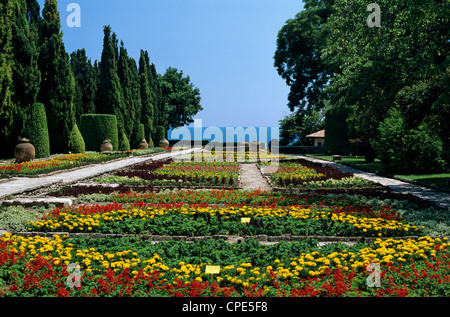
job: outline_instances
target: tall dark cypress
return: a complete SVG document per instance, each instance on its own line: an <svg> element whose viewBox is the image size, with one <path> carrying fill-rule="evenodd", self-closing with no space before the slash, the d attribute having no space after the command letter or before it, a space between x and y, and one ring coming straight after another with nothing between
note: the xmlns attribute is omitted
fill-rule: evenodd
<svg viewBox="0 0 450 317"><path fill-rule="evenodd" d="M117 60L118 62L118 56L116 56L117 46L116 38L115 34L111 34L111 26L104 26L104 33L103 50L100 65L100 69L96 107L96 112L103 114L112 114L116 115L118 124L119 136L124 130L123 107L123 99L118 71Z"/></svg>
<svg viewBox="0 0 450 317"><path fill-rule="evenodd" d="M12 87L13 83L12 78L12 69L11 65L12 61L12 29L13 5L11 1L3 2L0 2L0 152L0 157L4 158L11 157L12 147L12 138L13 134L11 132L14 126L13 118L15 114L15 106L12 102L12 97L13 91Z"/></svg>
<svg viewBox="0 0 450 317"><path fill-rule="evenodd" d="M124 131L127 137L130 139L132 132L134 128L136 111L135 106L135 98L133 88L133 81L131 68L130 61L127 50L124 46L123 42L121 42L120 50L120 54L118 64L118 73L121 84L124 101L124 111L123 115L124 119Z"/></svg>
<svg viewBox="0 0 450 317"><path fill-rule="evenodd" d="M71 66L75 81L76 87L76 92L74 102L75 117L78 125L82 114L95 113L96 80L96 76L94 66L88 58L85 49L80 49L71 53Z"/></svg>
<svg viewBox="0 0 450 317"><path fill-rule="evenodd" d="M69 134L75 122L73 106L73 101L75 93L75 84L70 65L69 55L66 51L62 38L60 16L57 6L57 0L46 0L42 14L44 19L42 23L41 32L41 49L39 57L39 65L42 81L38 97L38 101L44 103L47 113L51 153L66 153L68 149Z"/></svg>
<svg viewBox="0 0 450 317"><path fill-rule="evenodd" d="M152 94L149 77L149 63L148 52L141 50L139 64L140 86L142 107L141 114L141 123L144 124L145 130L145 136L148 140L153 138L154 132L153 133L154 125L154 107L152 98Z"/></svg>
<svg viewBox="0 0 450 317"><path fill-rule="evenodd" d="M31 110L31 106L35 103L39 89L41 78L38 63L39 54L38 49L39 41L37 25L30 24L28 16L28 8L25 0L14 0L14 17L12 43L14 59L13 77L14 89L15 93L13 97L13 103L17 105L19 114L15 116L16 133L21 133L27 120L29 120Z"/></svg>

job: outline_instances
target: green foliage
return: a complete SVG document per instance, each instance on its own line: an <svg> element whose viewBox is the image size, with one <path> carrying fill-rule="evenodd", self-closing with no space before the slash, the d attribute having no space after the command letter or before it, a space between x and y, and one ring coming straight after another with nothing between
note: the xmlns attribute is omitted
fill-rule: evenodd
<svg viewBox="0 0 450 317"><path fill-rule="evenodd" d="M149 52L141 50L139 62L140 89L142 105L141 121L144 125L145 129L145 135L151 135L154 129L154 100L150 84L149 72L150 64L148 53Z"/></svg>
<svg viewBox="0 0 450 317"><path fill-rule="evenodd" d="M77 125L76 123L73 127L71 132L69 136L69 148L72 153L85 153L85 142Z"/></svg>
<svg viewBox="0 0 450 317"><path fill-rule="evenodd" d="M73 104L75 92L75 82L72 73L69 57L67 53L62 39L63 35L61 31L60 18L56 0L46 0L42 15L44 19L41 28L41 42L39 60L39 67L41 71L42 81L38 97L39 101L45 104L46 109L50 141L50 147L53 153L66 153L68 150L68 142L69 134L75 122Z"/></svg>
<svg viewBox="0 0 450 317"><path fill-rule="evenodd" d="M301 111L297 111L287 116L280 121L280 146L293 146L308 145L312 143L312 140L306 138L306 136L313 133L324 129L324 117L322 111L312 110L310 114L306 114L305 112Z"/></svg>
<svg viewBox="0 0 450 317"><path fill-rule="evenodd" d="M28 223L36 220L42 218L43 208L37 209L26 209L21 206L12 206L10 207L2 207L0 210L0 228L10 231L20 232L24 232L28 231Z"/></svg>
<svg viewBox="0 0 450 317"><path fill-rule="evenodd" d="M348 126L346 122L347 114L346 112L341 110L335 109L328 109L326 113L325 122L325 147L327 151L334 155L340 154L344 155L348 154L349 143L348 140Z"/></svg>
<svg viewBox="0 0 450 317"><path fill-rule="evenodd" d="M277 48L274 58L274 64L279 74L290 88L290 92L288 98L289 102L288 105L291 111L298 107L302 109L308 108L308 110L315 108L321 109L324 105L324 98L323 91L333 73L330 66L321 59L322 51L326 46L326 42L329 31L324 26L332 12L332 7L334 0L306 0L304 10L297 14L295 18L289 19L279 32L277 39Z"/></svg>
<svg viewBox="0 0 450 317"><path fill-rule="evenodd" d="M140 143L145 139L145 128L143 124L139 124L138 126L138 130L137 135L134 141L134 148L138 148Z"/></svg>
<svg viewBox="0 0 450 317"><path fill-rule="evenodd" d="M164 139L166 138L166 131L163 126L157 126L156 129L156 131L154 139L154 144L159 145L159 142Z"/></svg>
<svg viewBox="0 0 450 317"><path fill-rule="evenodd" d="M166 102L166 108L168 119L168 127L173 128L184 126L193 122L193 116L203 109L200 103L201 100L200 95L200 90L194 87L193 83L191 83L189 76L183 78L183 72L179 71L175 68L169 67L161 78L162 92Z"/></svg>
<svg viewBox="0 0 450 317"><path fill-rule="evenodd" d="M14 116L17 110L16 106L12 102L13 89L12 72L12 34L12 22L13 6L11 1L10 1L0 3L0 146L7 151L2 152L0 156L5 157L10 156L13 152L13 146L16 136L14 136Z"/></svg>
<svg viewBox="0 0 450 317"><path fill-rule="evenodd" d="M118 73L118 56L116 35L111 33L111 26L104 26L104 34L103 49L100 66L100 75L99 80L97 102L96 100L97 113L106 114L114 114L116 117L118 130L122 132L124 128L124 105L121 85Z"/></svg>
<svg viewBox="0 0 450 317"><path fill-rule="evenodd" d="M150 135L148 143L149 148L154 148L155 146L155 145L151 136L152 135Z"/></svg>
<svg viewBox="0 0 450 317"><path fill-rule="evenodd" d="M130 144L128 139L125 133L123 132L120 137L119 142L119 148L118 146L119 151L129 151L130 149Z"/></svg>
<svg viewBox="0 0 450 317"><path fill-rule="evenodd" d="M34 145L36 153L36 158L45 158L50 156L50 143L48 129L46 113L45 106L41 103L35 103L32 108L31 113L27 122L25 130L25 137L29 139L32 144Z"/></svg>
<svg viewBox="0 0 450 317"><path fill-rule="evenodd" d="M75 80L76 90L74 102L75 119L79 125L81 114L95 113L95 97L97 90L97 85L94 67L86 55L85 49L80 49L73 52L70 56L70 61L72 70Z"/></svg>
<svg viewBox="0 0 450 317"><path fill-rule="evenodd" d="M376 150L386 172L407 173L424 173L442 171L444 166L444 162L442 158L443 150L443 144L439 137L429 130L425 125L421 125L417 128L407 128L404 117L398 109L391 109L387 118L379 125L380 136L379 140L376 144Z"/></svg>
<svg viewBox="0 0 450 317"><path fill-rule="evenodd" d="M101 145L105 139L110 139L114 149L118 149L119 145L119 137L116 117L114 115L100 114L86 114L81 116L80 125L80 130L85 142L86 147L86 151L99 151Z"/></svg>

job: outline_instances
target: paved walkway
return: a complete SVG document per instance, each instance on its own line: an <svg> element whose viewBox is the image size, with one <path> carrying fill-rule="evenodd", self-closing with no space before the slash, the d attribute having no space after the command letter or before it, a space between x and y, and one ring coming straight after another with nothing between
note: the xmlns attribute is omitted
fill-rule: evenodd
<svg viewBox="0 0 450 317"><path fill-rule="evenodd" d="M337 168L343 171L347 171L352 173L356 176L375 182L390 188L394 191L406 194L411 194L422 199L433 202L440 207L450 210L450 194L433 190L429 188L418 185L405 182L395 179L379 176L373 173L363 171L334 162L308 157L301 155L293 155L295 156L304 159Z"/></svg>
<svg viewBox="0 0 450 317"><path fill-rule="evenodd" d="M252 190L259 189L263 191L270 191L271 187L266 180L262 175L259 169L256 164L241 164L240 177L241 185L244 190Z"/></svg>
<svg viewBox="0 0 450 317"><path fill-rule="evenodd" d="M62 172L46 176L30 178L22 177L13 178L0 184L0 200L5 198L11 195L15 195L35 190L57 184L67 185L86 179L136 164L151 160L159 160L175 156L189 153L195 149L190 149L172 153L172 152L154 155L150 157L148 156L135 157L127 158L116 161L90 165L85 167L70 171Z"/></svg>

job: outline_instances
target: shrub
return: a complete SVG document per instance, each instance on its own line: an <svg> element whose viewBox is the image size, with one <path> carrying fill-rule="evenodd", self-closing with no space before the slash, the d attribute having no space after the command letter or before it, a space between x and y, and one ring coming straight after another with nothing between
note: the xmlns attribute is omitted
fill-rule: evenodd
<svg viewBox="0 0 450 317"><path fill-rule="evenodd" d="M117 148L121 151L129 151L130 149L130 144L128 139L124 132L122 132L119 142L119 148Z"/></svg>
<svg viewBox="0 0 450 317"><path fill-rule="evenodd" d="M25 135L30 141L34 145L36 152L36 158L44 158L50 156L50 146L49 137L45 107L42 103L35 103L32 108L30 116L27 122L25 131Z"/></svg>
<svg viewBox="0 0 450 317"><path fill-rule="evenodd" d="M28 223L36 220L42 218L42 213L45 208L35 209L26 209L21 206L11 206L0 209L0 228L10 231L24 232L28 230Z"/></svg>
<svg viewBox="0 0 450 317"><path fill-rule="evenodd" d="M158 146L160 141L166 138L166 131L164 127L162 126L157 126L156 129L154 140L154 145L155 143L157 147Z"/></svg>
<svg viewBox="0 0 450 317"><path fill-rule="evenodd" d="M145 139L145 128L144 124L139 124L138 127L137 133L134 142L133 147L135 148L139 148L139 146L143 139Z"/></svg>
<svg viewBox="0 0 450 317"><path fill-rule="evenodd" d="M100 147L104 140L110 139L114 149L119 149L119 137L118 133L117 120L115 115L99 114L85 114L81 116L80 123L80 130L82 135L84 139L85 145L87 151L99 151Z"/></svg>
<svg viewBox="0 0 450 317"><path fill-rule="evenodd" d="M69 141L68 146L69 144L69 150L73 153L85 153L85 143L77 124L75 124L72 129L69 135Z"/></svg>
<svg viewBox="0 0 450 317"><path fill-rule="evenodd" d="M433 134L423 123L416 128L409 128L407 127L403 116L399 110L395 109L391 109L388 116L379 126L380 136L379 140L375 145L376 150L386 172L395 173L421 173L436 172L442 170L444 166L442 158L443 152L443 146L442 142L438 136Z"/></svg>

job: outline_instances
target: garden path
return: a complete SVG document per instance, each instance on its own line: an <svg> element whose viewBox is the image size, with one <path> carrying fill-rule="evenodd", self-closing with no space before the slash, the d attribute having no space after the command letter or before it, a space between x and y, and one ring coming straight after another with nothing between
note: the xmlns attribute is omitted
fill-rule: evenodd
<svg viewBox="0 0 450 317"><path fill-rule="evenodd" d="M160 160L171 157L189 153L192 151L198 149L190 149L186 150L159 154L151 156L133 157L123 159L112 162L108 162L99 164L95 164L73 170L64 171L45 176L37 177L19 177L13 178L0 182L0 200L12 195L20 194L57 184L64 184L66 185L90 178L119 169L150 160Z"/></svg>
<svg viewBox="0 0 450 317"><path fill-rule="evenodd" d="M391 178L379 176L373 173L363 171L347 166L334 162L308 157L301 155L293 155L295 156L310 161L319 163L340 169L340 170L353 173L356 176L375 182L390 188L394 191L406 194L411 194L424 200L431 201L440 207L450 211L450 194L438 191L422 186L406 182Z"/></svg>
<svg viewBox="0 0 450 317"><path fill-rule="evenodd" d="M240 173L240 177L241 185L244 190L252 190L259 189L263 191L270 191L271 187L266 180L262 175L261 172L256 164L241 164Z"/></svg>

